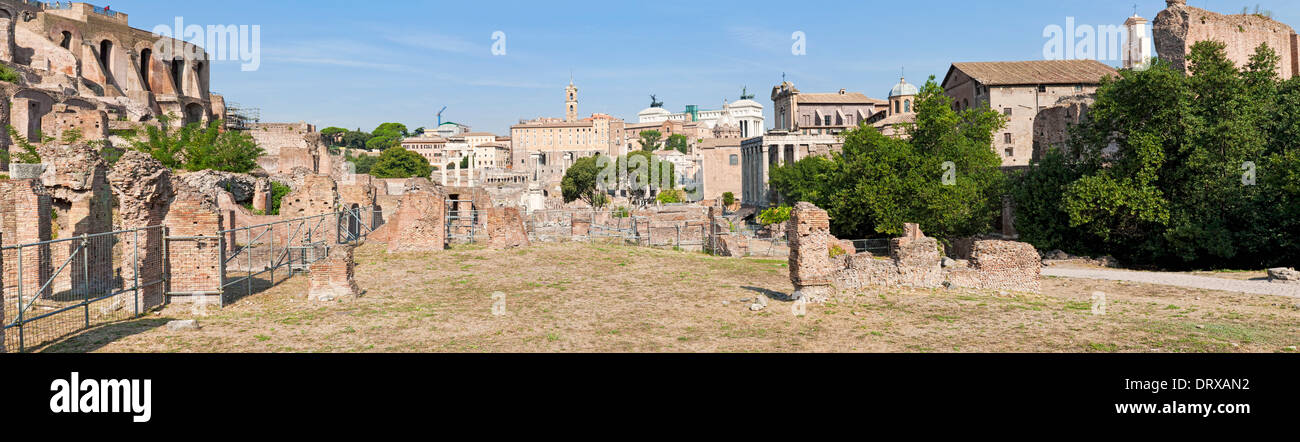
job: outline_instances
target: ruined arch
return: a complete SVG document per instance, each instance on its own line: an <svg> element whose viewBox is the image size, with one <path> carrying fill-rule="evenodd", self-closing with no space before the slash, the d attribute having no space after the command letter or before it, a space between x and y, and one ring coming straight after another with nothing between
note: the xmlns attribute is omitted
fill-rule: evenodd
<svg viewBox="0 0 1300 442"><path fill-rule="evenodd" d="M184 107L184 125L194 124L192 123L204 124L206 121L206 114L204 106L199 103L191 102Z"/></svg>
<svg viewBox="0 0 1300 442"><path fill-rule="evenodd" d="M182 58L177 58L168 62L173 82L173 85L177 95L184 95L184 79L186 60Z"/></svg>
<svg viewBox="0 0 1300 442"><path fill-rule="evenodd" d="M139 51L139 73L144 90L148 92L152 92L151 79L152 56L153 52L151 47L147 47Z"/></svg>
<svg viewBox="0 0 1300 442"><path fill-rule="evenodd" d="M41 142L42 119L52 111L55 100L47 93L31 89L25 89L15 94L11 102L11 112L10 123L18 130L31 142Z"/></svg>

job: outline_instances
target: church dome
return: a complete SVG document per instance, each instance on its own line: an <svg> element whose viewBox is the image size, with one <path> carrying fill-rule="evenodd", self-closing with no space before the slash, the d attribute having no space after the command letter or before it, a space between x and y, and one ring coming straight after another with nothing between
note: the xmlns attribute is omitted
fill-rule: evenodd
<svg viewBox="0 0 1300 442"><path fill-rule="evenodd" d="M905 79L900 78L900 83L892 88L888 96L890 98L901 96L914 96L919 93L919 89L915 86L907 83Z"/></svg>

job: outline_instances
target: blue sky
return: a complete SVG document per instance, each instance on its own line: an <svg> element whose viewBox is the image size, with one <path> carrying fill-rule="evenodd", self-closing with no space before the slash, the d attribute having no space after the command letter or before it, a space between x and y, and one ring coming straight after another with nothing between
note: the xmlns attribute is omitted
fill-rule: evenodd
<svg viewBox="0 0 1300 442"><path fill-rule="evenodd" d="M305 121L319 125L370 130L382 122L397 121L412 127L434 126L438 109L448 107L443 119L470 124L474 129L504 134L518 119L563 115L563 90L572 74L580 90L580 114L607 113L632 121L654 93L674 112L689 104L718 109L724 100L736 101L745 85L770 112L769 90L785 75L803 91L833 92L843 88L884 99L904 67L909 81L919 85L931 74L941 78L952 61L1042 60L1044 28L1075 16L1076 24L1118 25L1138 8L1138 13L1150 19L1165 6L1164 0L966 0L783 2L751 1L454 1L227 0L218 2L142 0L109 2L111 8L129 14L132 26L148 30L182 16L187 25L261 25L262 66L256 72L242 72L237 61L214 63L211 87L232 101L261 108L263 121ZM1191 5L1229 14L1258 4L1283 22L1300 27L1300 2L1289 0L1189 0ZM791 55L792 32L806 33L807 55ZM494 31L505 32L506 56L494 56L491 52Z"/></svg>

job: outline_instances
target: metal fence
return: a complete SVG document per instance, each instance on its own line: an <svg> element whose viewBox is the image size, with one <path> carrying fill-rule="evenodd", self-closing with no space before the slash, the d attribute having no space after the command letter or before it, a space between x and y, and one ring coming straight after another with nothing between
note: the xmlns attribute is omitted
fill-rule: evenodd
<svg viewBox="0 0 1300 442"><path fill-rule="evenodd" d="M220 296L220 305L224 306L250 295L264 291L282 282L298 272L305 271L315 262L327 258L331 247L336 244L358 244L377 228L382 215L376 209L355 207L340 212L225 230L218 233L219 260L220 287L213 291ZM202 295L206 292L201 290L195 293Z"/></svg>
<svg viewBox="0 0 1300 442"><path fill-rule="evenodd" d="M93 327L130 319L165 302L183 300L228 305L244 297L270 288L327 256L331 247L338 244L358 244L383 223L379 209L355 207L339 212L213 232L209 235L176 236L162 225L1 247L4 271L3 283L4 335L6 349L21 351L48 344Z"/></svg>
<svg viewBox="0 0 1300 442"><path fill-rule="evenodd" d="M674 221L654 220L649 217L632 215L629 211L612 210L590 211L561 210L540 210L529 213L526 218L526 228L530 241L539 242L564 241L591 241L620 242L627 245L688 250L717 250L719 245L709 244L708 223L696 221ZM747 237L750 241L749 256L788 256L788 248L784 236L773 238L758 238L753 230L743 225L736 225L730 233Z"/></svg>
<svg viewBox="0 0 1300 442"><path fill-rule="evenodd" d="M4 246L2 250L4 265L4 323L6 347L23 351L30 347L42 345L91 327L132 318L151 307L161 304L166 278L163 250L164 229L160 226L142 228L66 238L27 244Z"/></svg>

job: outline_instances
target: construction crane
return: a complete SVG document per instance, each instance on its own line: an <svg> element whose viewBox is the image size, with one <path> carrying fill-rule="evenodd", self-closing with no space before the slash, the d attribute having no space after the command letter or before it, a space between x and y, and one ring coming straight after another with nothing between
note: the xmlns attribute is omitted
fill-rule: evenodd
<svg viewBox="0 0 1300 442"><path fill-rule="evenodd" d="M438 125L441 126L442 124L442 116L443 112L448 108L445 106L437 113Z"/></svg>

